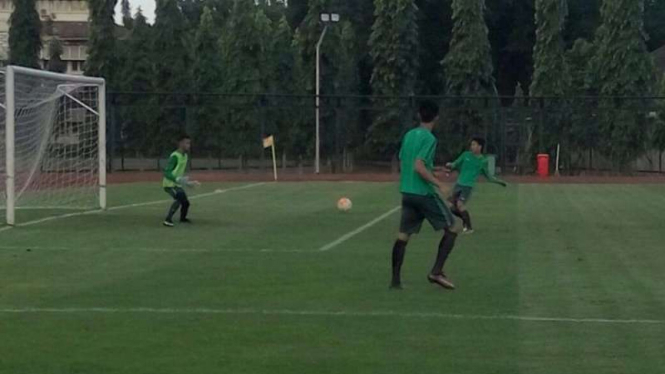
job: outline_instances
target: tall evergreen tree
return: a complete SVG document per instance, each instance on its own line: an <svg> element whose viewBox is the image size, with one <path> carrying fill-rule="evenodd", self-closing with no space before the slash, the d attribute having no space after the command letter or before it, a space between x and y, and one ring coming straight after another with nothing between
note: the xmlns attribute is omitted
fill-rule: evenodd
<svg viewBox="0 0 665 374"><path fill-rule="evenodd" d="M620 96L643 97L652 95L654 91L655 71L654 63L647 50L644 37L644 0L605 0L601 9L602 24L597 34L597 49L592 64L592 74L597 83L598 92L605 97L616 97ZM601 115L600 130L601 136L600 151L611 160L615 168L623 169L644 151L647 121L643 106L636 101L624 102L605 98L601 103Z"/></svg>
<svg viewBox="0 0 665 374"><path fill-rule="evenodd" d="M152 51L156 71L155 84L155 89L162 92L185 92L190 89L189 68L190 61L189 54L190 49L188 43L186 21L178 5L178 0L157 0L156 17L153 28Z"/></svg>
<svg viewBox="0 0 665 374"><path fill-rule="evenodd" d="M224 69L218 47L219 36L218 29L214 24L213 11L206 6L203 11L195 39L194 48L194 63L192 69L193 91L197 93L204 93L221 92L223 84L222 78ZM221 149L220 136L213 136L221 133L221 119L218 102L215 97L203 96L197 109L195 141L203 149Z"/></svg>
<svg viewBox="0 0 665 374"><path fill-rule="evenodd" d="M375 21L369 43L374 69L371 82L374 95L380 96L407 97L415 94L415 89L418 72L418 10L413 0L375 0ZM381 101L386 107L374 121L368 133L368 139L376 152L380 150L386 155L392 155L396 153L400 139L400 134L411 124L413 116L409 100L395 98Z"/></svg>
<svg viewBox="0 0 665 374"><path fill-rule="evenodd" d="M9 32L9 64L33 68L39 68L39 56L42 46L41 35L41 22L36 7L36 0L13 0L14 8L9 20L10 27Z"/></svg>
<svg viewBox="0 0 665 374"><path fill-rule="evenodd" d="M233 6L226 29L221 39L221 51L225 68L224 91L229 93L242 94L256 94L265 92L274 83L268 81L273 65L271 59L271 39L272 28L270 19L266 16L262 9L251 2L240 0L234 0ZM247 111L246 107L259 104L251 98L241 97L231 99L237 108L230 111L231 119L224 131L226 144L233 144L233 150L244 159L260 150L257 146L257 141L261 135L261 130L258 126L265 123L265 109Z"/></svg>
<svg viewBox="0 0 665 374"><path fill-rule="evenodd" d="M452 31L452 26L450 22L452 14L451 1L416 0L416 5L419 10L418 32L420 41L419 56L419 72L416 91L420 94L433 95L437 95L442 94L445 90L445 80L444 71L441 67L441 62L447 54Z"/></svg>
<svg viewBox="0 0 665 374"><path fill-rule="evenodd" d="M543 101L539 123L540 129L537 133L539 146L535 151L545 152L563 142L564 149L569 150L569 128L569 121L566 104L562 98L569 93L570 85L570 77L564 50L563 34L567 12L567 0L536 0L536 42L533 53L535 66L530 91L531 96L542 96L557 97L558 99L551 98Z"/></svg>
<svg viewBox="0 0 665 374"><path fill-rule="evenodd" d="M493 64L490 44L488 38L488 29L485 22L485 0L453 0L452 4L453 16L453 29L449 52L443 62L447 81L446 88L447 94L455 97L493 96L497 95L493 73ZM459 98L450 103L453 107L447 116L447 127L438 131L447 131L444 138L447 143L442 149L447 151L446 157L451 157L463 149L469 137L474 134L486 135L494 118L497 102L490 100L487 108L484 100Z"/></svg>
<svg viewBox="0 0 665 374"><path fill-rule="evenodd" d="M117 0L90 0L90 37L88 45L88 57L85 64L85 74L91 76L100 76L106 79L109 87L114 88L116 84L114 72L116 71L117 56L115 34L115 26L114 17Z"/></svg>
<svg viewBox="0 0 665 374"><path fill-rule="evenodd" d="M652 138L652 145L659 153L659 172L663 173L663 154L665 151L665 99L660 99L657 105L659 109ZM662 75L659 84L657 93L660 98L665 98L665 75Z"/></svg>
<svg viewBox="0 0 665 374"><path fill-rule="evenodd" d="M63 53L63 47L62 43L58 38L54 38L49 41L48 46L48 51L49 59L47 67L49 71L60 73L65 73L67 69L67 64L60 58Z"/></svg>
<svg viewBox="0 0 665 374"><path fill-rule="evenodd" d="M122 0L121 7L123 22L123 26L128 29L132 29L133 25L133 19L131 13L131 9L130 5L129 0Z"/></svg>

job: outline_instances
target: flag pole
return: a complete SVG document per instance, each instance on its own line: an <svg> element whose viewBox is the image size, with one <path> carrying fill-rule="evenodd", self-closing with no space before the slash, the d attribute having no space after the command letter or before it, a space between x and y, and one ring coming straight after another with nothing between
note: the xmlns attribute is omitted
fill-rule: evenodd
<svg viewBox="0 0 665 374"><path fill-rule="evenodd" d="M274 180L276 181L278 180L277 171L276 154L275 145L273 141L272 148L272 156L273 162Z"/></svg>

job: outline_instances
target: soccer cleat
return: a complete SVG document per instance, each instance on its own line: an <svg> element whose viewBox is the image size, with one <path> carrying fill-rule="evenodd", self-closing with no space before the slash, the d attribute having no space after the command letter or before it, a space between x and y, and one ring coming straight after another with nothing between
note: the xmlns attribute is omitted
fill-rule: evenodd
<svg viewBox="0 0 665 374"><path fill-rule="evenodd" d="M463 233L466 234L473 234L474 232L475 231L471 228L465 227L463 229Z"/></svg>
<svg viewBox="0 0 665 374"><path fill-rule="evenodd" d="M179 221L182 223L191 224L192 222L192 221L186 218L182 219Z"/></svg>
<svg viewBox="0 0 665 374"><path fill-rule="evenodd" d="M174 227L174 223L170 220L165 220L163 223L164 226L169 227Z"/></svg>
<svg viewBox="0 0 665 374"><path fill-rule="evenodd" d="M453 290L455 289L455 285L449 280L447 278L444 274L429 274L427 278L430 283L436 284L446 289Z"/></svg>

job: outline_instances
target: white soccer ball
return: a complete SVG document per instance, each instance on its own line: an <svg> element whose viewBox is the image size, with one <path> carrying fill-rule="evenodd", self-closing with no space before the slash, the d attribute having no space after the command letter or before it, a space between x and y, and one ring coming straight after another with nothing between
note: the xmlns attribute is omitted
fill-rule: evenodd
<svg viewBox="0 0 665 374"><path fill-rule="evenodd" d="M337 208L341 211L346 212L351 210L353 205L350 199L344 197L344 198L339 199L337 203Z"/></svg>

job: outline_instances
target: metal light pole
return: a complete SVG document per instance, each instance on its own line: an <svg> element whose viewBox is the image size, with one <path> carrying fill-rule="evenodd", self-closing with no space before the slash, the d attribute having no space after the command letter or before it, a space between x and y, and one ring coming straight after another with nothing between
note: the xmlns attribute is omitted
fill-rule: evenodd
<svg viewBox="0 0 665 374"><path fill-rule="evenodd" d="M329 27L330 23L338 23L340 19L339 14L333 13L320 13L320 21L325 25L316 47L316 99L315 106L316 128L315 132L316 136L315 154L315 173L320 174L320 72L320 49Z"/></svg>

